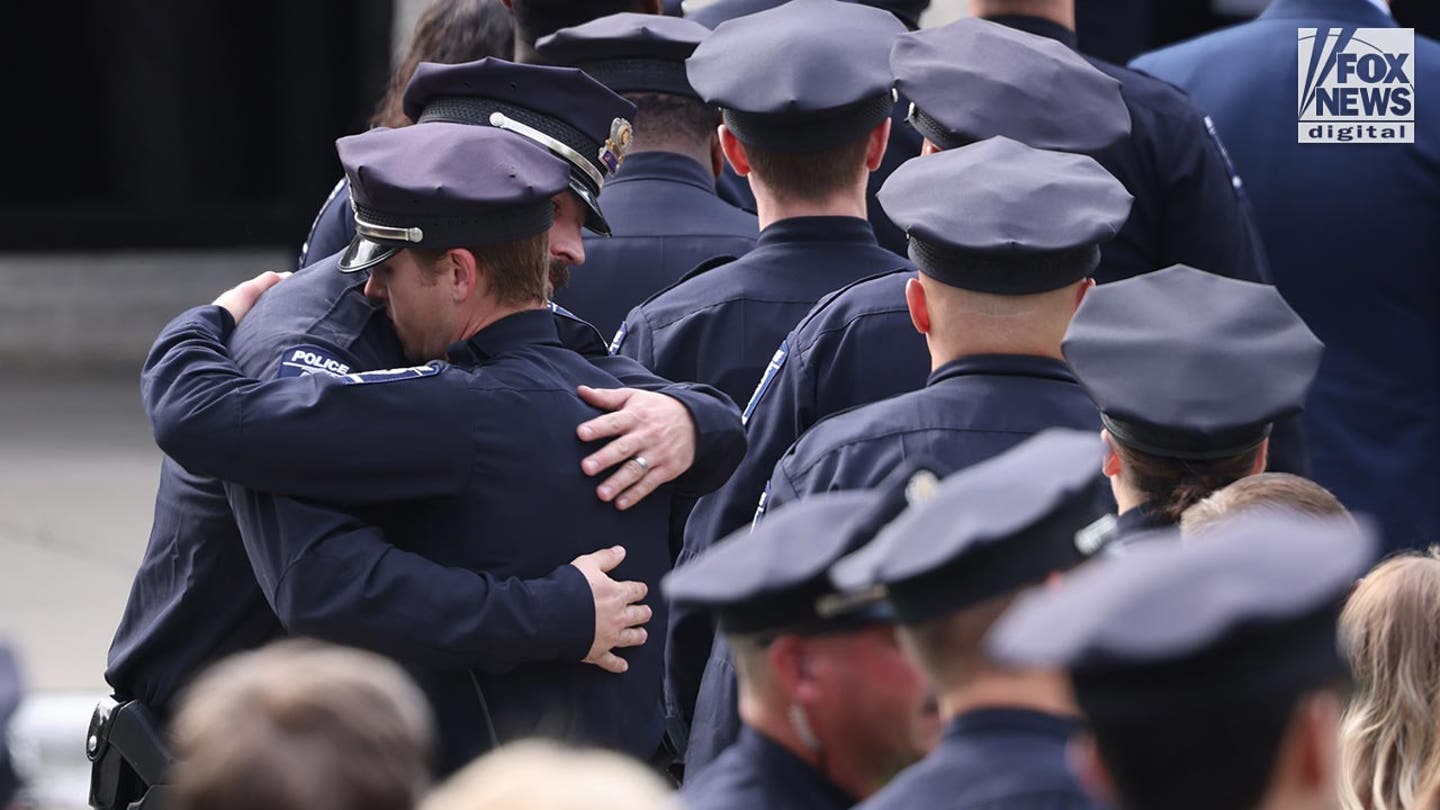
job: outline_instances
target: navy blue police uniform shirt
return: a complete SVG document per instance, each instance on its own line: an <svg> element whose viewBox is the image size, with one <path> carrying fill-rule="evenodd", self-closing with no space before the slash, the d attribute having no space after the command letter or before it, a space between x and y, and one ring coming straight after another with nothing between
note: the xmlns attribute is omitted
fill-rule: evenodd
<svg viewBox="0 0 1440 810"><path fill-rule="evenodd" d="M635 359L659 375L703 382L715 386L738 402L745 402L776 356L776 349L786 334L822 296L857 279L910 264L877 244L868 222L859 218L838 217L798 217L778 221L763 230L754 250L739 259L695 272L636 307L627 317L610 346L613 352Z"/></svg>
<svg viewBox="0 0 1440 810"><path fill-rule="evenodd" d="M959 715L948 724L938 748L857 807L866 810L896 810L921 807L939 810L974 810L994 808L1009 810L1089 810L1093 807L1068 766L1066 751L1070 737L1081 728L1078 720L1023 709L981 709Z"/></svg>
<svg viewBox="0 0 1440 810"><path fill-rule="evenodd" d="M931 374L925 388L826 417L801 436L775 467L761 511L820 492L873 487L905 459L924 453L951 472L997 455L1030 436L1054 426L1098 432L1101 423L1094 404L1062 360L1035 356L1009 355L973 355L950 361Z"/></svg>
<svg viewBox="0 0 1440 810"><path fill-rule="evenodd" d="M574 394L578 384L612 388L620 382L562 346L552 314L540 309L505 318L448 350L454 362L339 376L320 374L261 382L249 378L226 356L224 341L232 324L224 311L208 306L181 315L164 331L152 351L144 379L145 402L162 449L190 469L300 498L342 505L387 504L395 508L380 525L398 545L442 564L508 577L539 578L581 554L623 542L629 554L614 575L656 586L668 567L669 485L629 511L620 512L594 498L592 481L577 470L580 459L593 449L556 424L574 425L598 414ZM619 676L573 661L531 662L499 673L407 664L437 711L444 769L454 769L489 746L491 726L500 741L541 732L646 757L658 748L663 723L661 697L662 644L624 651L631 669ZM423 624L437 617L410 613L410 621ZM666 605L658 601L651 606L662 623Z"/></svg>
<svg viewBox="0 0 1440 810"><path fill-rule="evenodd" d="M1140 57L1131 66L1182 86L1210 115L1243 177L1280 292L1328 347L1304 414L1316 478L1350 507L1381 518L1389 546L1422 546L1440 539L1440 465L1440 313L1440 282L1434 257L1440 254L1440 108L1423 91L1415 106L1414 144L1299 144L1296 134L1298 67L1295 48L1276 44L1295 40L1297 28L1394 28L1395 20L1368 0L1276 0L1256 20ZM1404 64L1417 89L1440 84L1440 42L1416 35L1414 56Z"/></svg>
<svg viewBox="0 0 1440 810"><path fill-rule="evenodd" d="M779 361L761 381L745 408L749 453L723 489L699 501L687 525L684 559L750 521L775 463L800 435L826 415L922 387L931 368L924 340L911 325L902 290L912 274L898 273L859 282L826 298L797 325L775 352ZM1244 280L1266 280L1269 272L1221 148L1206 129L1203 115L1179 90L1136 72L1091 59L1096 68L1118 79L1133 124L1131 137L1097 153L1094 158L1117 178L1135 198L1131 216L1115 239L1105 245L1095 279L1101 283L1142 274L1193 257L1192 266ZM1270 469L1304 474L1307 464L1297 421L1278 423L1272 442ZM1047 21L1028 17L1001 17L995 21L1075 46L1073 32Z"/></svg>
<svg viewBox="0 0 1440 810"><path fill-rule="evenodd" d="M718 198L710 169L681 154L655 151L630 154L606 184L604 206L612 231L611 237L585 235L586 262L573 270L568 286L556 293L555 301L610 336L619 328L628 312L656 292L671 285L706 260L718 256L740 256L752 249L758 236L757 217Z"/></svg>
<svg viewBox="0 0 1440 810"><path fill-rule="evenodd" d="M738 810L763 807L778 810L841 810L854 806L854 799L843 792L812 766L755 730L747 727L740 730L738 740L697 777L687 780L681 794L684 806L690 810Z"/></svg>
<svg viewBox="0 0 1440 810"><path fill-rule="evenodd" d="M437 564L394 549L381 531L362 522L364 510L325 509L233 485L190 471L168 457L162 467L150 540L110 652L106 678L121 698L139 699L164 716L179 689L207 664L232 653L258 646L290 630L340 639L391 654L437 663L476 660L475 649L492 649L497 640L522 657L552 658L574 647L570 637L552 633L565 625L556 605L576 605L574 585L551 577L549 590L521 593L512 582ZM293 277L259 301L231 343L246 372L263 378L309 372L346 373L400 366L406 362L387 318L360 292L365 279L336 271L337 253ZM727 403L704 386L663 388L686 404L697 424L697 462L688 485L701 490L721 482L744 447ZM630 360L609 357L599 336L588 324L557 314L555 324L566 332L566 342L625 383L657 390L664 383ZM480 610L478 594L497 583L495 610ZM405 606L423 604L432 618L416 624ZM540 623L527 605L548 604L553 613ZM368 579L349 576L358 569L371 571ZM279 575L294 564L293 577Z"/></svg>

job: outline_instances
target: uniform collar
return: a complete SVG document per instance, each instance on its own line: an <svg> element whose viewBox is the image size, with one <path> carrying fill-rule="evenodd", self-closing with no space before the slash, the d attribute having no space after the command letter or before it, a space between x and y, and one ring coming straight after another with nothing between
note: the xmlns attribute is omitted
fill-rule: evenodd
<svg viewBox="0 0 1440 810"><path fill-rule="evenodd" d="M985 708L969 711L956 716L947 724L944 734L946 739L964 736L981 735L994 732L1007 733L1025 733L1067 739L1081 727L1077 719L1055 715L1027 708L1012 707L1008 708Z"/></svg>
<svg viewBox="0 0 1440 810"><path fill-rule="evenodd" d="M1153 531L1173 529L1174 525L1159 510L1148 503L1143 503L1117 516L1116 535L1120 538L1128 538Z"/></svg>
<svg viewBox="0 0 1440 810"><path fill-rule="evenodd" d="M1068 366L1059 359L1029 355L987 354L960 357L945 364L931 373L927 381L927 386L963 376L975 374L1038 377L1079 384Z"/></svg>
<svg viewBox="0 0 1440 810"><path fill-rule="evenodd" d="M467 339L451 345L446 354L450 362L457 365L473 365L490 359L516 347L531 345L561 345L553 316L549 310L544 308L513 313L487 326Z"/></svg>
<svg viewBox="0 0 1440 810"><path fill-rule="evenodd" d="M788 218L773 223L760 232L755 248L798 242L819 242L829 244L878 245L873 229L867 220L848 216L814 216Z"/></svg>
<svg viewBox="0 0 1440 810"><path fill-rule="evenodd" d="M824 777L821 772L780 745L749 726L742 726L735 745L756 762L776 780L775 784L783 786L784 794L806 800L797 804L777 803L777 806L797 806L823 810L828 807L849 808L857 801Z"/></svg>
<svg viewBox="0 0 1440 810"><path fill-rule="evenodd" d="M715 193L715 179L705 167L691 158L675 153L656 151L638 153L629 155L614 175L607 181L607 185L613 185L632 180L658 180L678 182Z"/></svg>
<svg viewBox="0 0 1440 810"><path fill-rule="evenodd" d="M1072 50L1078 50L1078 38L1076 32L1058 23L1044 18L1027 15L995 15L985 18L989 21L1031 34L1059 41Z"/></svg>
<svg viewBox="0 0 1440 810"><path fill-rule="evenodd" d="M1366 27L1393 27L1397 24L1388 9L1382 9L1379 3L1368 0L1276 0L1259 16L1263 19L1313 18L1343 22Z"/></svg>

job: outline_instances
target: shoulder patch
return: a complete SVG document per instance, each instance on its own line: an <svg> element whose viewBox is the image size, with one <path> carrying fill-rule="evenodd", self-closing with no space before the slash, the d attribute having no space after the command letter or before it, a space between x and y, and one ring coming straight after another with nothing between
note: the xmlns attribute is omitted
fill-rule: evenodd
<svg viewBox="0 0 1440 810"><path fill-rule="evenodd" d="M781 345L773 355L746 406L742 415L742 426L748 424L748 421L759 402L785 364L789 354L788 341L782 341ZM623 339L623 335L617 335L617 339Z"/></svg>
<svg viewBox="0 0 1440 810"><path fill-rule="evenodd" d="M370 371L344 375L340 378L345 385L388 383L416 379L438 375L447 365L439 361L433 362L420 366Z"/></svg>
<svg viewBox="0 0 1440 810"><path fill-rule="evenodd" d="M282 350L276 378L296 377L319 373L334 376L344 376L351 372L351 364L339 359L334 350L314 345L299 345Z"/></svg>

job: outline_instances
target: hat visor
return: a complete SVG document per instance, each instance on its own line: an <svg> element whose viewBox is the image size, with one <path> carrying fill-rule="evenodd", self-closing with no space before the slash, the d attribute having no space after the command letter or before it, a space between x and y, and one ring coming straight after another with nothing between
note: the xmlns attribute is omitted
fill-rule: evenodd
<svg viewBox="0 0 1440 810"><path fill-rule="evenodd" d="M400 248L373 241L361 235L356 235L341 256L338 267L341 272L352 273L372 267L386 260L398 252Z"/></svg>
<svg viewBox="0 0 1440 810"><path fill-rule="evenodd" d="M572 175L569 184L569 189L579 198L586 208L586 215L584 227L599 235L607 237L611 235L611 229L599 205L597 195Z"/></svg>

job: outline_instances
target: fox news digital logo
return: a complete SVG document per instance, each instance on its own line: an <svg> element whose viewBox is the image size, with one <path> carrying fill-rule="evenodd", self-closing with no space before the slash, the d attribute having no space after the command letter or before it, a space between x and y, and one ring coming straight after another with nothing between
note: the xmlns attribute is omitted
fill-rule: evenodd
<svg viewBox="0 0 1440 810"><path fill-rule="evenodd" d="M1414 29L1388 28L1298 28L1299 98L1299 121L1298 138L1300 143L1414 143L1415 93L1413 75Z"/></svg>

